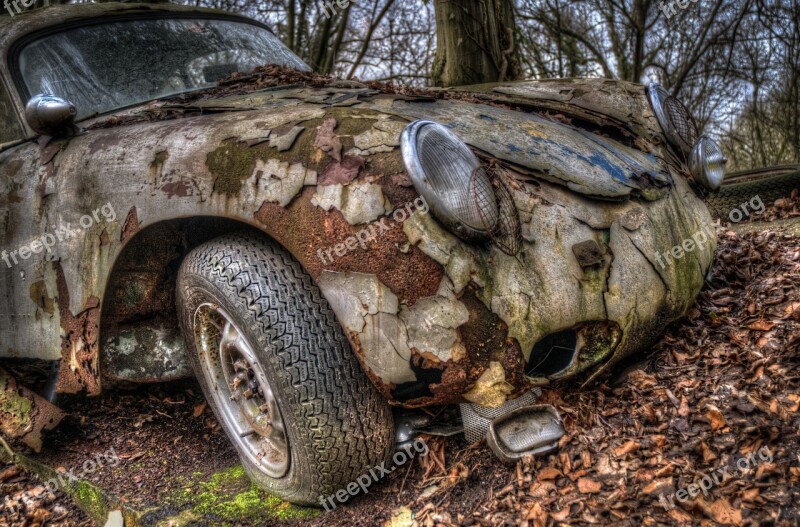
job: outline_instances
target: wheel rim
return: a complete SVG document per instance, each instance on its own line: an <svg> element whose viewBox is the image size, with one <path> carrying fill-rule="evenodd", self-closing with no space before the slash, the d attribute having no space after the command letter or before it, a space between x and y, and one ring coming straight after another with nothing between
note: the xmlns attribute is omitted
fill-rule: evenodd
<svg viewBox="0 0 800 527"><path fill-rule="evenodd" d="M211 392L228 432L247 458L262 471L274 479L285 475L289 467L289 443L281 413L266 375L245 335L224 310L213 304L202 304L195 312L195 339L201 367L211 384Z"/></svg>

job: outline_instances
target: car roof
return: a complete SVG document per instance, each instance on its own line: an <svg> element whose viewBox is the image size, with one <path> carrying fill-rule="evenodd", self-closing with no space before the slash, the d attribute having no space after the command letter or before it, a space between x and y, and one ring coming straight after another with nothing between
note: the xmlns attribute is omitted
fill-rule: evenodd
<svg viewBox="0 0 800 527"><path fill-rule="evenodd" d="M122 3L115 2L109 3L67 4L25 10L15 16L0 16L0 51L6 60L10 46L20 38L31 33L68 23L129 14L164 13L186 14L191 13L199 14L237 16L231 13L220 10L164 3ZM239 17L245 20L252 20L245 17Z"/></svg>

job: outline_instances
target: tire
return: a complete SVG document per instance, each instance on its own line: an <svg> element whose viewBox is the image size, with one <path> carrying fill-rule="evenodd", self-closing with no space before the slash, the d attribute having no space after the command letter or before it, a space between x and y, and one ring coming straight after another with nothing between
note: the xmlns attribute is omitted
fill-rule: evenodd
<svg viewBox="0 0 800 527"><path fill-rule="evenodd" d="M192 251L185 259L178 275L177 300L180 323L192 365L208 402L238 452L247 473L256 485L292 503L320 506L320 496L328 496L345 487L371 468L388 460L394 450L394 426L390 407L369 381L352 352L335 315L313 281L287 251L250 234L236 234L220 237ZM242 438L241 425L264 433L246 432ZM282 449L281 437L288 442L288 456ZM264 447L268 455L260 456L253 450ZM219 366L214 365L215 345ZM252 350L252 365L246 360Z"/></svg>
<svg viewBox="0 0 800 527"><path fill-rule="evenodd" d="M705 200L713 216L720 218L727 218L731 211L739 206L744 202L759 196L766 205L780 198L789 197L793 188L800 188L800 170L787 170L774 175L766 175L762 178L757 177L759 171L753 171L753 175L740 181L736 177L729 184L724 184L717 193L709 195Z"/></svg>

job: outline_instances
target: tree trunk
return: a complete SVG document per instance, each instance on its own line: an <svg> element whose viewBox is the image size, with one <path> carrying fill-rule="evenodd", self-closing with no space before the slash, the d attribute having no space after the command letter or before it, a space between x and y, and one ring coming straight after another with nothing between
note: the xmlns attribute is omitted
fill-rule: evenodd
<svg viewBox="0 0 800 527"><path fill-rule="evenodd" d="M437 47L432 72L432 83L437 86L454 86L519 79L522 70L515 33L514 7L513 0L435 0L435 13L437 30Z"/></svg>

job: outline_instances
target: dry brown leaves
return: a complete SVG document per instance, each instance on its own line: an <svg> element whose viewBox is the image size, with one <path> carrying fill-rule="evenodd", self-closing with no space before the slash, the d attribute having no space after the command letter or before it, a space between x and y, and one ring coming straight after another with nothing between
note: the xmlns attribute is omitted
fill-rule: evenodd
<svg viewBox="0 0 800 527"><path fill-rule="evenodd" d="M15 466L6 466L0 469L0 527L38 527L51 526L55 527L88 526L92 524L91 520L83 518L81 514L64 506L69 501L48 489L43 485L38 483L19 467Z"/></svg>

